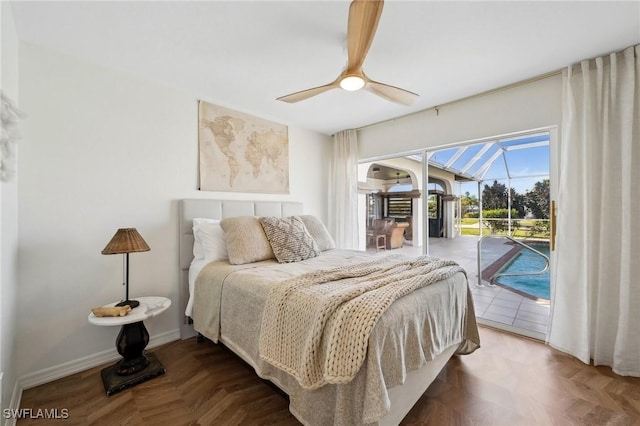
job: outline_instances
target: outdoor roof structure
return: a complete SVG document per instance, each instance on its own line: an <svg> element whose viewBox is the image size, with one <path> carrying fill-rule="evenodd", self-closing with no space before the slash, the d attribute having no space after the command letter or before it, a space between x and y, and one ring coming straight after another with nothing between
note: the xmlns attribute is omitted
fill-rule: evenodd
<svg viewBox="0 0 640 426"><path fill-rule="evenodd" d="M549 132L540 132L514 137L491 140L461 146L430 151L426 152L429 167L446 171L453 174L455 181L460 184L459 193L474 190L465 185L473 183L480 184L486 181L502 181L517 192L524 193L530 190L540 179L548 179L550 174L550 153L549 149L550 137ZM414 184L406 182L407 175L398 168L381 164L372 164L368 171L368 177L389 180L396 179L399 185L390 189L389 192L403 192ZM403 157L422 164L423 153L415 153ZM429 185L438 185L435 181L430 180ZM361 189L366 189L363 185Z"/></svg>
<svg viewBox="0 0 640 426"><path fill-rule="evenodd" d="M522 178L544 177L549 175L549 132L496 140L435 151L430 151L428 155L429 166L448 171L456 175L456 180L477 181ZM422 161L422 154L409 156L414 160Z"/></svg>

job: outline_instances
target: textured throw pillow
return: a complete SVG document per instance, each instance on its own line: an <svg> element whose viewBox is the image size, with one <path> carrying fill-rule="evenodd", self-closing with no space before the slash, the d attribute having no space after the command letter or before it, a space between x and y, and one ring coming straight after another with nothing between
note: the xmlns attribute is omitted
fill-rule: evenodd
<svg viewBox="0 0 640 426"><path fill-rule="evenodd" d="M296 216L284 217L286 218L268 217L261 217L260 221L275 256L279 263L295 262L318 256L320 252L318 246L307 230L301 218Z"/></svg>
<svg viewBox="0 0 640 426"><path fill-rule="evenodd" d="M335 242L329 233L327 229L323 223L316 217L311 215L302 215L298 217L300 217L304 223L307 230L316 242L320 251L332 250L336 248Z"/></svg>
<svg viewBox="0 0 640 426"><path fill-rule="evenodd" d="M227 259L228 255L223 231L220 225L220 221L212 219L202 219L198 218L193 220L194 244L194 257L197 259L204 259L210 261ZM196 257L196 247L198 244L201 253L201 257Z"/></svg>
<svg viewBox="0 0 640 426"><path fill-rule="evenodd" d="M226 243L229 259L229 263L237 265L255 262L274 258L274 253L262 227L257 217L251 216L239 216L223 219L220 224L225 234Z"/></svg>

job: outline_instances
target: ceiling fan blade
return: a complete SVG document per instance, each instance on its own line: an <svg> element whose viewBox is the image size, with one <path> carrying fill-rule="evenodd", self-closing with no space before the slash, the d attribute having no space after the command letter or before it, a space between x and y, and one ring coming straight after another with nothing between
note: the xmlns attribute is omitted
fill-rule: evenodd
<svg viewBox="0 0 640 426"><path fill-rule="evenodd" d="M367 82L364 88L370 92L390 101L408 106L412 105L419 96L418 94L393 86L367 79Z"/></svg>
<svg viewBox="0 0 640 426"><path fill-rule="evenodd" d="M382 11L383 5L383 1L373 0L355 0L350 4L349 13L347 37L348 58L347 71L358 70L361 68L374 37Z"/></svg>
<svg viewBox="0 0 640 426"><path fill-rule="evenodd" d="M289 103L295 103L309 98L325 92L332 89L339 87L339 82L337 80L329 84L297 92L277 98L277 100Z"/></svg>

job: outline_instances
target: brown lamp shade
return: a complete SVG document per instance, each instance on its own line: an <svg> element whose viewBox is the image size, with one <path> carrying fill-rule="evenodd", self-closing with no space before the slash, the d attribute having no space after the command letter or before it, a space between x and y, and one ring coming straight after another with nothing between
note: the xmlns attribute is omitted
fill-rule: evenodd
<svg viewBox="0 0 640 426"><path fill-rule="evenodd" d="M150 248L135 228L121 228L123 229L118 229L114 236L101 253L105 255L114 254L119 254L150 251Z"/></svg>

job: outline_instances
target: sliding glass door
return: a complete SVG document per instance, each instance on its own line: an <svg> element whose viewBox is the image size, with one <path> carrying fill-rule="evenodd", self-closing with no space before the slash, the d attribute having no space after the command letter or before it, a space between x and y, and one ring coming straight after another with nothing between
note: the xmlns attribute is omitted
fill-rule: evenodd
<svg viewBox="0 0 640 426"><path fill-rule="evenodd" d="M551 166L557 133L555 127L544 131L516 134L507 137L490 139L365 161L359 164L359 189L361 220L361 249L372 251L400 251L413 255L422 254L455 260L467 271L479 321L489 325L541 339L545 339L551 295L548 274L535 274L545 265L544 256L550 257L549 241L551 236L550 201L555 193L553 182L555 174ZM396 231L395 244L383 248L375 237L390 227L403 229ZM521 242L534 250L522 248Z"/></svg>

